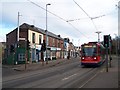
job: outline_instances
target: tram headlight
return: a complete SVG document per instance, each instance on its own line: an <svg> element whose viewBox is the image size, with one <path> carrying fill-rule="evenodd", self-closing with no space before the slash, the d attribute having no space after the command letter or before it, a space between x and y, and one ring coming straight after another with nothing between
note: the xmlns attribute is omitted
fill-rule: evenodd
<svg viewBox="0 0 120 90"><path fill-rule="evenodd" d="M85 59L83 56L82 59Z"/></svg>
<svg viewBox="0 0 120 90"><path fill-rule="evenodd" d="M98 58L94 57L94 61L95 60Z"/></svg>

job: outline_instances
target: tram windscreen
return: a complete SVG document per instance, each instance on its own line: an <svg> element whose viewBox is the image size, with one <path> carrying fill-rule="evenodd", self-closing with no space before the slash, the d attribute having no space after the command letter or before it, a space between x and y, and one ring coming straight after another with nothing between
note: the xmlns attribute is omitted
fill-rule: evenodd
<svg viewBox="0 0 120 90"><path fill-rule="evenodd" d="M96 46L85 46L82 48L82 52L83 56L96 56L96 51L97 53L96 48Z"/></svg>

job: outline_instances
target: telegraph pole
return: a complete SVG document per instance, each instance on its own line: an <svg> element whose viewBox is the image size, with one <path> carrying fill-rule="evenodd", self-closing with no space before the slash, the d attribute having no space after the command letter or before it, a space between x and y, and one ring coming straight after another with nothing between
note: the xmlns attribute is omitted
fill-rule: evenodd
<svg viewBox="0 0 120 90"><path fill-rule="evenodd" d="M18 20L17 24L18 24L17 37L17 43L15 48L19 48L19 21L20 13L18 11ZM14 62L17 63L17 62L18 61ZM16 51L17 53L17 50ZM18 58L17 57L17 59L18 59Z"/></svg>
<svg viewBox="0 0 120 90"><path fill-rule="evenodd" d="M20 13L18 11L18 28L17 37L17 41L19 44L19 21ZM18 46L19 48L19 45Z"/></svg>
<svg viewBox="0 0 120 90"><path fill-rule="evenodd" d="M19 35L19 30L20 32L19 27L19 21L20 21L19 17L21 16L19 12L18 13L18 24L17 37L17 43L16 48L19 48L19 38L20 40ZM17 63L17 62L16 61L16 63Z"/></svg>
<svg viewBox="0 0 120 90"><path fill-rule="evenodd" d="M17 37L17 43L19 48L19 30L20 32L19 28L20 16L23 16L19 14L21 13L18 12L18 26Z"/></svg>

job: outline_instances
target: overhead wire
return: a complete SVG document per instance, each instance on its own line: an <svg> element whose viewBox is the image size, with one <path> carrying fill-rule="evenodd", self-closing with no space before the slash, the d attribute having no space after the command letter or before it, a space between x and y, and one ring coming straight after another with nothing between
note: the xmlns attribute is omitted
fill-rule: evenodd
<svg viewBox="0 0 120 90"><path fill-rule="evenodd" d="M69 22L78 20L87 19L93 19L91 20L96 19L104 16L106 15L102 15L94 17L88 18L90 17L86 18L81 18L68 20L66 21Z"/></svg>
<svg viewBox="0 0 120 90"><path fill-rule="evenodd" d="M94 19L95 19L105 16L113 14L113 12L107 13L103 15L95 17L90 17L88 13L86 13L86 11L74 0L73 0L76 5L79 6L79 7L91 20L96 30L98 31L98 30L93 20ZM119 10L120 8L117 4L116 6ZM75 20L70 20L73 21Z"/></svg>
<svg viewBox="0 0 120 90"><path fill-rule="evenodd" d="M73 0L76 5L85 13L90 19L91 17L87 14L89 13L86 13L86 12L77 2Z"/></svg>
<svg viewBox="0 0 120 90"><path fill-rule="evenodd" d="M101 17L106 15L103 15L95 17L90 17L90 16L79 4L74 0L73 0L76 5L85 13L92 22L97 32L97 30L98 30L93 20L94 19L100 18Z"/></svg>
<svg viewBox="0 0 120 90"><path fill-rule="evenodd" d="M68 21L61 17L53 13L48 10L47 11L48 12L58 18L66 22L76 30L82 34L82 35L88 39L89 39L86 35L81 32L80 31L80 30L76 28L73 24L69 23ZM37 4L30 0L26 0L33 4L46 11L46 10L46 9Z"/></svg>
<svg viewBox="0 0 120 90"><path fill-rule="evenodd" d="M79 19L75 19L67 20L67 22L69 22L79 20L87 19L89 18L77 18Z"/></svg>
<svg viewBox="0 0 120 90"><path fill-rule="evenodd" d="M47 11L48 12L62 20L66 22L66 20L59 16L53 13L48 10ZM46 9L37 4L30 0L26 0L37 6L46 11L47 10Z"/></svg>
<svg viewBox="0 0 120 90"><path fill-rule="evenodd" d="M78 29L72 24L68 22L69 26L70 25L75 29L79 31L79 29ZM90 38L88 37L84 34L84 33L80 32L82 35L88 39Z"/></svg>

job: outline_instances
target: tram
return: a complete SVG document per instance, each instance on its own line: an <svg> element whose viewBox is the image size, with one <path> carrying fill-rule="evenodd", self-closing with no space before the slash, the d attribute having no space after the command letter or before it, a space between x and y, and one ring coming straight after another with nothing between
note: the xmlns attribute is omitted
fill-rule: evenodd
<svg viewBox="0 0 120 90"><path fill-rule="evenodd" d="M87 66L88 65L97 66L102 64L103 62L104 64L105 58L105 50L104 46L100 43L96 42L90 42L86 44L82 44L81 47L81 65Z"/></svg>

